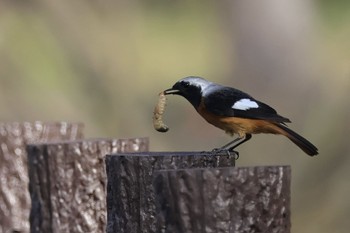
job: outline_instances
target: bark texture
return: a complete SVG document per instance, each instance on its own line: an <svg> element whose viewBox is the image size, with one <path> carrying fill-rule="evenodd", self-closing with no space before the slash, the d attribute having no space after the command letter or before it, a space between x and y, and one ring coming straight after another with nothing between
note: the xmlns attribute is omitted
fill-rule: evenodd
<svg viewBox="0 0 350 233"><path fill-rule="evenodd" d="M156 220L157 216L155 201L155 194L153 184L153 175L155 171L166 169L181 169L202 168L225 167L234 166L235 162L235 155L216 155L210 152L150 152L146 153L120 154L107 156L106 161L107 174L108 178L107 194L108 216L107 232L130 233L155 233L158 229Z"/></svg>
<svg viewBox="0 0 350 233"><path fill-rule="evenodd" d="M22 123L15 122L11 123L0 123L0 211L0 233L17 232L25 233L29 232L29 215L31 203L28 187L27 153L25 148L28 143L49 142L61 140L73 140L83 138L83 125L79 123L57 122L50 123L36 122L26 122Z"/></svg>
<svg viewBox="0 0 350 233"><path fill-rule="evenodd" d="M235 233L248 233L258 232L281 233L290 233L291 224L290 219L290 182L291 174L290 167L238 167L234 168L204 169L190 169L174 171L161 171L155 172L154 184L155 188L157 204L158 216L157 232L176 233L226 233L230 232Z"/></svg>
<svg viewBox="0 0 350 233"><path fill-rule="evenodd" d="M105 169L105 154L128 152L143 151L148 151L148 139L144 138L137 138L135 139L94 139L55 143L43 144L34 144L27 147L29 158L30 192L32 200L32 207L30 216L31 232L46 233L77 232L90 233L99 233L105 232L107 219L106 202L106 189L107 181Z"/></svg>

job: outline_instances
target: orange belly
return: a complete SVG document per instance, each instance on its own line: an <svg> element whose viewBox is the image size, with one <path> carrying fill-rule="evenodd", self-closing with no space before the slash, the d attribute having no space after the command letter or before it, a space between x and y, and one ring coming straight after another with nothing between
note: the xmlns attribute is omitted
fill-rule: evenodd
<svg viewBox="0 0 350 233"><path fill-rule="evenodd" d="M269 133L276 134L281 134L282 132L279 127L278 127L273 123L266 120L252 119L241 118L235 117L231 117L217 116L204 110L203 105L200 105L197 111L207 122L223 130L227 133L231 135L237 134L241 137L243 137L247 134Z"/></svg>

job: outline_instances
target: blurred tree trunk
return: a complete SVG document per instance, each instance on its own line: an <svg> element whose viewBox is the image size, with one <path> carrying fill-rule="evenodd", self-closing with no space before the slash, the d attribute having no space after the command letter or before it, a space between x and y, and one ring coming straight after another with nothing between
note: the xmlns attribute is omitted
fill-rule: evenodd
<svg viewBox="0 0 350 233"><path fill-rule="evenodd" d="M286 95L287 97L303 98L303 95L294 96L295 91L302 93L306 93L310 87L307 81L312 74L312 62L311 55L312 35L311 28L313 11L311 2L302 0L290 1L283 0L249 1L239 1L225 1L223 7L223 11L228 11L223 14L228 29L231 33L233 43L231 48L234 59L236 61L233 72L235 81L241 84L259 98L260 97L267 102L273 99L273 94L279 96ZM294 100L290 104L300 105L301 104ZM271 102L276 104L276 100Z"/></svg>

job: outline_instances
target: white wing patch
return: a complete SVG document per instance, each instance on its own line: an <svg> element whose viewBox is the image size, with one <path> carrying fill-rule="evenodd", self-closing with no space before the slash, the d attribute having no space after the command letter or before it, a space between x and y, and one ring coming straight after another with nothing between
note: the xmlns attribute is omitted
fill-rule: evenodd
<svg viewBox="0 0 350 233"><path fill-rule="evenodd" d="M256 102L251 100L247 98L243 98L245 99L241 99L237 101L236 101L232 107L233 109L242 110L247 110L253 108L259 108L259 106Z"/></svg>

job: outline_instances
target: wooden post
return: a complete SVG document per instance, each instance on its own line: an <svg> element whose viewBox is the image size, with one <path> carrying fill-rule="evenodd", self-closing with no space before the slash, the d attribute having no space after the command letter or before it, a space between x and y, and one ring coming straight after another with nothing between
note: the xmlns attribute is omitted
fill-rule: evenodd
<svg viewBox="0 0 350 233"><path fill-rule="evenodd" d="M235 160L235 155L215 155L210 152L149 152L145 153L123 154L108 155L106 159L106 165L108 181L107 190L108 221L107 228L108 233L116 232L121 233L153 233L157 232L156 217L155 195L153 185L153 175L154 171L164 169L177 169L213 167L223 167L234 166Z"/></svg>
<svg viewBox="0 0 350 233"><path fill-rule="evenodd" d="M30 198L28 188L27 156L25 148L27 143L44 142L60 140L71 140L83 138L83 125L79 123L55 122L51 123L35 122L31 123L27 122L21 123L13 122L15 123L0 123L0 232L18 232L25 233L29 232L29 226Z"/></svg>
<svg viewBox="0 0 350 233"><path fill-rule="evenodd" d="M290 221L290 182L291 172L290 167L246 167L206 169L194 169L159 171L155 171L154 185L156 194L158 219L157 232L172 233L191 233L214 232L218 233L235 232L243 233L246 232L261 232L290 233L291 222Z"/></svg>
<svg viewBox="0 0 350 233"><path fill-rule="evenodd" d="M31 232L45 233L76 232L88 232L99 233L105 232L106 226L106 185L107 181L106 176L104 159L106 154L115 153L139 151L148 151L148 139L144 138L138 138L136 139L94 139L77 141L29 145L27 148L29 159L30 193L32 200L32 207L30 216Z"/></svg>

